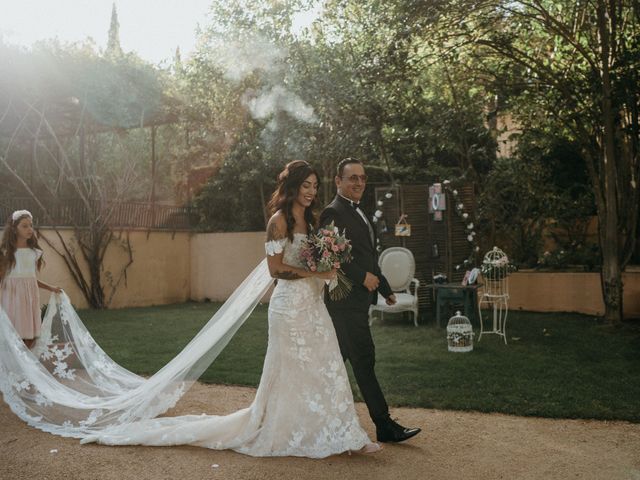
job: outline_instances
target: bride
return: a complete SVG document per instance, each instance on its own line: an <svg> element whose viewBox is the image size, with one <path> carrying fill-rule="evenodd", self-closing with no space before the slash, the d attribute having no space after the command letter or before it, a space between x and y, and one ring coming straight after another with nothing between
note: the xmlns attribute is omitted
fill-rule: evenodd
<svg viewBox="0 0 640 480"><path fill-rule="evenodd" d="M323 281L335 277L335 271L322 273L308 271L303 268L299 252L302 242L315 222L313 214L318 186L318 174L305 160L288 163L278 178L278 186L269 204L272 216L268 223L266 249L269 272L277 281L269 306L269 338L262 376L255 398L250 407L227 416L190 416L161 418L83 439L83 443L94 441L101 443L121 445L128 444L162 445L189 444L216 449L231 449L253 456L299 456L319 458L347 451L360 450L369 453L380 449L379 445L371 442L358 421L346 370L340 353L334 328L323 301Z"/></svg>
<svg viewBox="0 0 640 480"><path fill-rule="evenodd" d="M151 378L143 379L117 365L94 343L73 312L66 296L58 307L51 302L43 325L44 339L34 348L36 356L53 362L55 369L49 374L16 340L9 346L17 355L3 354L3 340L12 334L0 335L0 388L11 409L31 425L52 433L80 438L82 443L94 442L111 445L192 445L216 449L230 449L253 456L298 456L321 458L347 451L370 453L380 450L379 444L372 442L359 424L346 370L340 353L334 328L323 301L324 281L333 278L335 272L318 273L305 270L300 259L301 243L315 224L314 210L319 176L306 161L293 161L278 176L278 186L269 204L272 215L267 227L266 262L270 276L278 280L269 304L269 338L262 376L253 402L249 407L225 416L200 415L154 418L171 407L184 392L187 378L198 376L223 348L251 311L270 283L266 273L257 268L203 329L179 355ZM61 318L59 332L64 342L47 327L56 315ZM0 311L0 334L9 330ZM28 357L27 367L19 368ZM82 368L72 369L73 361ZM61 380L52 382L55 373Z"/></svg>

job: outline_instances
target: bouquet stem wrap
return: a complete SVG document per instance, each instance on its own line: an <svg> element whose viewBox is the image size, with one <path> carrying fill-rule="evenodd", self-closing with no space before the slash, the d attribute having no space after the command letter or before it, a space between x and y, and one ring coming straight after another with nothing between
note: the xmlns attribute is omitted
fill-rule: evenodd
<svg viewBox="0 0 640 480"><path fill-rule="evenodd" d="M329 294L330 298L335 301L343 299L347 297L350 292L352 288L352 283L344 273L342 270L338 269L337 272L336 277L328 282L328 286Z"/></svg>

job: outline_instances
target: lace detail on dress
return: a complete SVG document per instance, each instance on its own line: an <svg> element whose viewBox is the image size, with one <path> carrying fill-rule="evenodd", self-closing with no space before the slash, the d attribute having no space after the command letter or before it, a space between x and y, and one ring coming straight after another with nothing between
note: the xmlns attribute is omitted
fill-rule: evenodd
<svg viewBox="0 0 640 480"><path fill-rule="evenodd" d="M251 408L256 412L264 412L259 433L252 441L237 448L240 452L258 456L303 456L319 458L349 450L357 450L371 441L361 427L356 413L348 377L331 320L323 301L324 282L314 277L289 281L279 281L272 294L269 307L269 343L262 376L256 399ZM284 248L283 262L288 265L304 268L300 253L306 234L295 234L292 242L287 242ZM276 399L283 399L280 405Z"/></svg>
<svg viewBox="0 0 640 480"><path fill-rule="evenodd" d="M287 242L287 238L283 239L272 240L265 243L265 251L268 256L274 256L282 253Z"/></svg>

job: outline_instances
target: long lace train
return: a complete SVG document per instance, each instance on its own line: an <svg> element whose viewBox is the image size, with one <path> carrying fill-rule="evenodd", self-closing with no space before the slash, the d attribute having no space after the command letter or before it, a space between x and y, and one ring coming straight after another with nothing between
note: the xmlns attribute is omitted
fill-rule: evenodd
<svg viewBox="0 0 640 480"><path fill-rule="evenodd" d="M125 369L112 360L95 342L73 308L66 294L52 295L43 322L41 335L32 352L27 349L4 312L0 308L0 390L12 411L31 426L66 437L84 438L108 428L156 417L172 407L219 354L273 283L264 260L254 270L201 330L177 356L150 378L143 378Z"/></svg>
<svg viewBox="0 0 640 480"><path fill-rule="evenodd" d="M322 282L312 279L279 282L272 295L269 308L269 342L260 384L252 406L225 416L202 415L156 418L173 406L223 349L273 283L264 260L243 282L203 328L179 354L152 377L145 379L119 366L98 346L79 318L66 295L51 296L42 328L42 334L32 352L26 348L4 313L0 310L0 388L8 405L19 417L36 428L63 436L80 438L82 443L93 442L116 445L137 444L162 446L188 444L217 449L231 449L254 456L277 456L290 455L320 458L346 451L356 451L371 443L357 418L347 375L330 318L322 300ZM297 259L298 238L295 245L287 243L284 256L292 263Z"/></svg>

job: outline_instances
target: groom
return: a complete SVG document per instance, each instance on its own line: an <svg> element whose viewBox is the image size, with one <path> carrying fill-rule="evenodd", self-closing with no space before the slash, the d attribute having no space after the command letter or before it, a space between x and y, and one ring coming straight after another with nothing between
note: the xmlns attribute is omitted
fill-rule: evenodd
<svg viewBox="0 0 640 480"><path fill-rule="evenodd" d="M376 426L377 440L381 442L399 442L409 439L421 431L419 428L406 428L391 420L388 407L374 371L375 359L375 349L368 321L369 306L377 301L378 290L389 305L395 305L396 299L386 279L382 275L377 262L375 231L359 205L366 186L367 177L362 162L353 158L346 158L339 163L335 179L338 195L322 212L319 225L323 227L333 222L341 231L345 229L346 237L351 241L353 259L350 263L343 265L342 269L353 284L350 294L343 300L333 301L327 296L325 300L329 312L333 321L343 358L350 361L359 387L367 406L371 417Z"/></svg>

